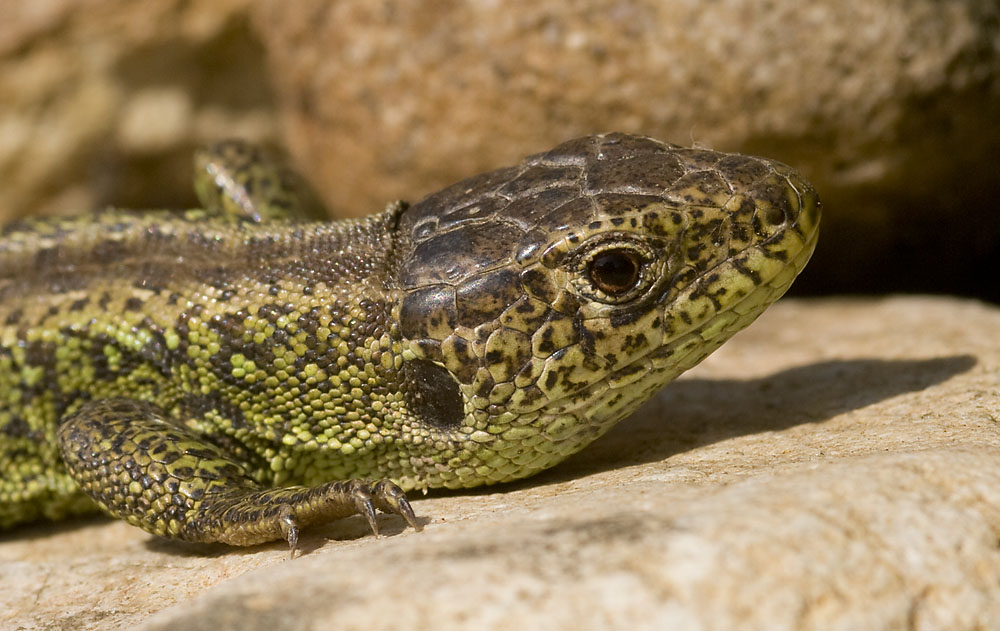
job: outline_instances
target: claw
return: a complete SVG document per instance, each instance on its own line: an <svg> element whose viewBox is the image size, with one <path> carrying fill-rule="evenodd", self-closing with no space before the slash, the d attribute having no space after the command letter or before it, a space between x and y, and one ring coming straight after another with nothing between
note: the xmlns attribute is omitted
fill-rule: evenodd
<svg viewBox="0 0 1000 631"><path fill-rule="evenodd" d="M417 532L422 531L422 525L418 522L414 512L407 499L403 490L389 480L383 479L372 485L371 492L378 508L384 512L399 515Z"/></svg>
<svg viewBox="0 0 1000 631"><path fill-rule="evenodd" d="M356 482L351 490L351 495L357 512L365 517L375 537L379 535L378 525L376 519L375 507L373 503L373 495L369 486L362 482Z"/></svg>
<svg viewBox="0 0 1000 631"><path fill-rule="evenodd" d="M293 559L297 550L299 535L299 526L294 516L290 510L286 510L284 515L280 519L279 524L283 535L289 546L289 560Z"/></svg>

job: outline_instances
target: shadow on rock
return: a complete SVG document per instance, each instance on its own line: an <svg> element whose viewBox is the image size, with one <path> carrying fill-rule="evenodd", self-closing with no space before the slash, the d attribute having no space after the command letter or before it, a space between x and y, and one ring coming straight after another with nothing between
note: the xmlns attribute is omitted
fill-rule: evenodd
<svg viewBox="0 0 1000 631"><path fill-rule="evenodd" d="M677 453L737 436L785 429L799 424L822 422L842 413L863 408L900 394L923 390L969 370L977 363L974 355L957 356L920 360L895 360L863 359L827 361L789 369L762 378L743 380L682 379L667 386L663 392L588 448L552 470L518 484L548 484L619 467L663 460Z"/></svg>

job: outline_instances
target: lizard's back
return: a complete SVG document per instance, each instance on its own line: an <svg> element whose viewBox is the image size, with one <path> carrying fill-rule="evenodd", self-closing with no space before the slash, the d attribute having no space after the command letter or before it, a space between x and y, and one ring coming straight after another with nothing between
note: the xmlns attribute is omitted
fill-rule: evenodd
<svg viewBox="0 0 1000 631"><path fill-rule="evenodd" d="M83 217L31 220L4 227L0 237L0 528L41 517L56 519L70 513L94 511L97 507L80 492L62 462L56 440L58 422L88 401L124 397L151 402L180 418L237 418L259 436L269 432L266 410L273 401L273 368L293 341L273 339L277 322L299 317L307 325L309 309L324 307L326 327L338 304L346 304L345 287L355 297L369 292L385 304L384 270L380 269L389 238L382 217L346 224L265 225L197 210L186 213L108 211ZM260 364L261 377L255 384L233 377L235 354ZM256 319L265 339L247 335L246 321ZM337 357L333 341L312 352Z"/></svg>

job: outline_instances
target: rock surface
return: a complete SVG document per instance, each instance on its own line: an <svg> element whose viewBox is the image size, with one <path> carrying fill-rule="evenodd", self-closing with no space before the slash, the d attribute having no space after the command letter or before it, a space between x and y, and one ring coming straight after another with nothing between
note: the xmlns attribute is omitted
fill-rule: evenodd
<svg viewBox="0 0 1000 631"><path fill-rule="evenodd" d="M0 104L0 222L29 214L81 213L111 204L137 208L190 206L195 202L191 186L191 154L197 145L228 136L243 136L261 141L275 139L272 93L262 73L263 50L250 29L245 0L184 1L158 0L136 3L125 0L47 0L36 2L0 0Z"/></svg>
<svg viewBox="0 0 1000 631"><path fill-rule="evenodd" d="M336 210L363 215L396 196L411 200L476 172L500 166L578 135L611 130L646 134L674 143L771 156L799 168L816 186L827 207L823 241L804 280L838 292L907 290L963 291L1000 301L1000 287L976 265L988 257L987 269L1000 268L1000 181L995 174L1000 155L1000 5L994 0L930 0L763 2L740 0L590 0L569 4L523 0L437 4L301 1L293 11L282 0L269 0L254 7L255 24L267 49L289 145Z"/></svg>
<svg viewBox="0 0 1000 631"><path fill-rule="evenodd" d="M1000 337L1000 309L954 299L898 298L879 300L784 301L598 442L550 472L517 484L465 493L439 493L415 500L414 507L429 522L422 533L402 529L399 519L384 517L386 536L375 540L355 517L308 533L305 554L290 563L281 544L242 550L190 547L159 541L124 524L100 521L10 533L0 543L0 627L14 629L354 629L404 626L409 629L625 628L634 629L979 629L1000 627Z"/></svg>

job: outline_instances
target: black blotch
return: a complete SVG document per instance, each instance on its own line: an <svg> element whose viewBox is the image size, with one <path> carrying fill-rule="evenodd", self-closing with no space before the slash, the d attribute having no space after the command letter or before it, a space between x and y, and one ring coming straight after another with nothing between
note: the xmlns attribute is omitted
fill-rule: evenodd
<svg viewBox="0 0 1000 631"><path fill-rule="evenodd" d="M410 292L404 298L401 306L399 319L401 331L404 336L412 339L429 338L431 327L437 327L442 322L447 323L448 328L453 328L457 323L454 288L446 285L434 285Z"/></svg>
<svg viewBox="0 0 1000 631"><path fill-rule="evenodd" d="M544 385L547 390L551 390L555 385L558 378L557 371L552 371L547 375L546 380Z"/></svg>
<svg viewBox="0 0 1000 631"><path fill-rule="evenodd" d="M456 289L455 298L458 322L471 328L495 319L508 307L521 297L522 291L517 274L511 269L503 269L473 277L466 281Z"/></svg>
<svg viewBox="0 0 1000 631"><path fill-rule="evenodd" d="M14 415L4 424L0 426L0 434L15 438L26 438L35 435L27 421L20 416Z"/></svg>
<svg viewBox="0 0 1000 631"><path fill-rule="evenodd" d="M4 323L8 326L18 324L23 316L24 312L22 308L17 308L8 315Z"/></svg>
<svg viewBox="0 0 1000 631"><path fill-rule="evenodd" d="M406 398L409 410L426 423L434 427L445 429L452 429L461 426L464 416L464 404L458 384L452 375L444 368L426 360L412 360L404 364L404 376L406 383Z"/></svg>
<svg viewBox="0 0 1000 631"><path fill-rule="evenodd" d="M749 277L755 285L762 285L762 280L759 271L747 266L743 262L736 258L733 262L734 267L743 274ZM712 279L708 279L709 283L716 282Z"/></svg>
<svg viewBox="0 0 1000 631"><path fill-rule="evenodd" d="M630 310L626 311L622 311L611 314L609 321L612 328L617 328L630 325L643 316L645 312L638 310Z"/></svg>
<svg viewBox="0 0 1000 631"><path fill-rule="evenodd" d="M595 337L592 332L585 327L583 317L577 313L572 322L574 331L580 341L581 346L587 355L595 355Z"/></svg>
<svg viewBox="0 0 1000 631"><path fill-rule="evenodd" d="M786 250L782 250L765 250L765 256L777 260L784 262L787 262L788 258L788 253Z"/></svg>

